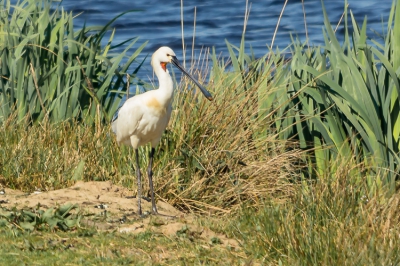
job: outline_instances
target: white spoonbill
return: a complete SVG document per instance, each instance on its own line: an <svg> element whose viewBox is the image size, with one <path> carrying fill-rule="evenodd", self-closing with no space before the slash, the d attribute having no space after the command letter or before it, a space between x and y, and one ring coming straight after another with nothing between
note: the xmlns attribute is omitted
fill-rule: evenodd
<svg viewBox="0 0 400 266"><path fill-rule="evenodd" d="M159 88L135 96L126 100L126 101L119 110L117 117L112 122L112 129L116 135L117 142L127 145L131 145L134 149L136 154L136 170L138 190L137 196L138 202L138 214L142 215L141 202L141 176L139 164L138 147L151 142L151 150L149 156L148 174L153 214L158 214L157 208L155 202L152 175L152 164L156 146L160 141L162 135L170 119L172 107L171 105L173 97L173 82L171 77L167 68L167 63L172 63L195 83L208 100L213 100L212 95L204 88L181 66L172 49L168 47L161 47L152 55L151 64L156 75L159 81Z"/></svg>

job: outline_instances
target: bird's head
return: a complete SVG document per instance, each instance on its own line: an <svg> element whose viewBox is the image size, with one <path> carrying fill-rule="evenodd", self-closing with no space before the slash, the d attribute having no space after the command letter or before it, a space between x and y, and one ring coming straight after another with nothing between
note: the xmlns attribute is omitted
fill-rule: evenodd
<svg viewBox="0 0 400 266"><path fill-rule="evenodd" d="M167 69L167 67L166 69L168 63L172 63L174 61L178 61L174 52L171 48L164 46L162 47L160 47L152 56L151 63L154 69L158 63L166 73Z"/></svg>

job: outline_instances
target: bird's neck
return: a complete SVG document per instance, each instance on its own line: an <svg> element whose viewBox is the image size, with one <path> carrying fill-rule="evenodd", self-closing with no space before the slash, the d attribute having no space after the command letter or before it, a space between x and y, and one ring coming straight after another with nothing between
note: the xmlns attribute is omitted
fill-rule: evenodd
<svg viewBox="0 0 400 266"><path fill-rule="evenodd" d="M159 93L158 95L161 102L166 105L170 104L172 100L173 96L173 82L171 77L169 74L168 70L165 71L163 70L156 72L159 82L159 90L158 88Z"/></svg>

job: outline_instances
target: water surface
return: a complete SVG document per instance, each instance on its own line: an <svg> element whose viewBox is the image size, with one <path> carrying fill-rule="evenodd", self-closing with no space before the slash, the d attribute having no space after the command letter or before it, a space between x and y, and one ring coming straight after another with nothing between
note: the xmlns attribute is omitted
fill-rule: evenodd
<svg viewBox="0 0 400 266"><path fill-rule="evenodd" d="M64 10L71 11L75 14L81 13L75 20L75 28L80 28L85 23L89 25L103 25L122 12L133 9L139 11L127 14L117 20L114 25L116 29L115 40L118 43L135 36L140 37L139 44L147 40L149 41L142 55L151 54L159 47L164 45L172 47L182 62L183 60L181 17L181 0L170 1L152 0L143 1L121 0L108 1L102 0L64 0L61 4ZM193 41L193 33L195 28L195 58L199 57L201 49L215 47L217 53L223 56L228 56L225 40L239 46L243 31L246 0L217 1L213 0L193 0L191 1L183 1L184 41L187 49L186 62L190 60ZM282 17L274 43L274 47L285 48L291 43L290 34L294 35L302 41L308 40L311 45L323 45L323 14L320 0L289 0ZM251 46L256 56L260 57L266 54L271 44L276 25L284 4L285 0L254 0L248 2L250 13L246 29L246 39L247 49ZM388 0L348 0L349 7L360 25L366 16L368 20L368 35L376 38L375 31L383 35L387 27L384 23L388 18L392 2ZM335 0L325 0L325 6L332 25L336 25L342 16L345 1ZM149 63L145 62L144 71L151 72ZM339 27L338 36L340 40L343 28ZM304 16L306 17L307 35L305 28Z"/></svg>

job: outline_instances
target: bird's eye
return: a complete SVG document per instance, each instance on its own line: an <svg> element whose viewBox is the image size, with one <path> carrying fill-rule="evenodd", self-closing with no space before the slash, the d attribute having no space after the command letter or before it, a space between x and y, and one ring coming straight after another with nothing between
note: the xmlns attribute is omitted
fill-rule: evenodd
<svg viewBox="0 0 400 266"><path fill-rule="evenodd" d="M169 56L171 55L167 53L167 56Z"/></svg>

